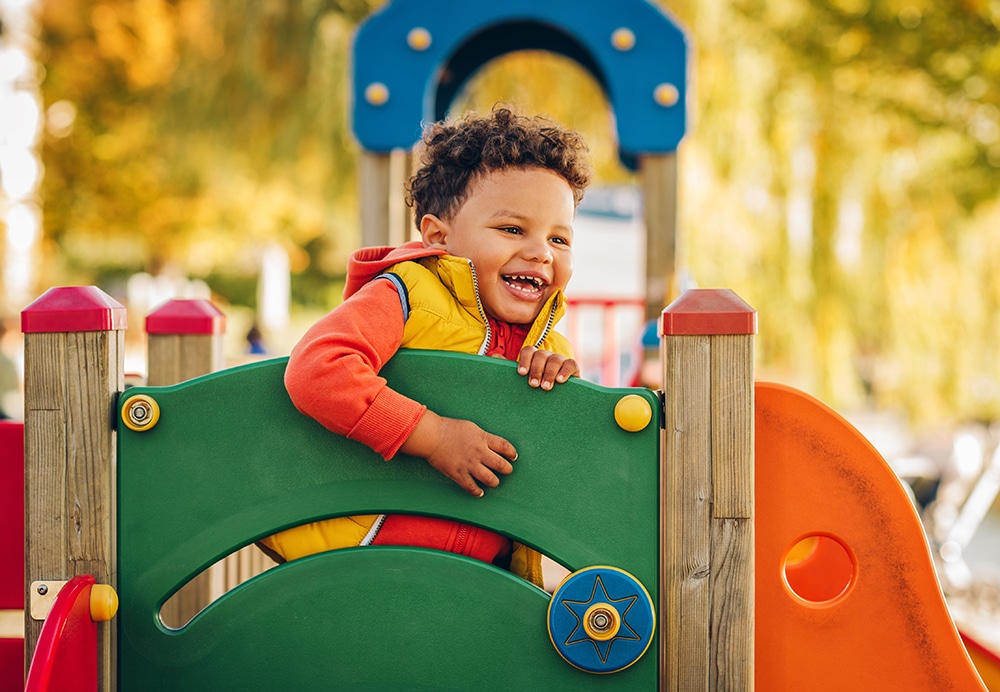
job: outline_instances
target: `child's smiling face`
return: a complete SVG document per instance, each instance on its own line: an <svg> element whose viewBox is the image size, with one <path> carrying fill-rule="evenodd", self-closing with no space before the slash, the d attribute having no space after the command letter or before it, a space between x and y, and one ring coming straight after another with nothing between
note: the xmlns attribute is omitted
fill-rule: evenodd
<svg viewBox="0 0 1000 692"><path fill-rule="evenodd" d="M513 168L489 172L471 181L467 199L449 221L429 214L420 221L424 245L444 248L449 254L470 259L475 267L481 301L487 314L498 320L524 325L533 321L548 298L557 290L564 290L573 272L572 246L575 205L573 192L568 182L556 173L544 168Z"/></svg>

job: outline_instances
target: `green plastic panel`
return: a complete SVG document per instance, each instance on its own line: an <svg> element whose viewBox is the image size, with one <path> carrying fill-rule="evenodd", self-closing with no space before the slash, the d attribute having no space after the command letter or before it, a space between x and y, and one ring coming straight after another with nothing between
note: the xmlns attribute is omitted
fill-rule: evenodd
<svg viewBox="0 0 1000 692"><path fill-rule="evenodd" d="M551 645L545 627L548 594L493 566L443 553L405 548L361 548L318 555L278 567L231 591L179 631L166 630L158 621L159 606L191 577L238 548L281 529L328 516L380 512L430 514L484 526L536 547L571 570L606 564L635 574L657 604L659 401L647 390L604 388L576 379L547 392L530 388L509 361L442 352L403 351L382 372L392 386L444 415L465 417L512 441L520 453L514 472L482 499L472 498L421 460L401 456L387 463L366 448L330 432L294 409L282 385L285 359L275 359L216 373L171 387L135 387L123 393L120 411L135 394L151 395L160 406L160 421L147 432L134 432L119 422L119 679L121 690L182 689L545 689L655 689L657 671L656 642L637 664L615 675L592 676L566 665ZM614 422L614 406L625 393L644 396L655 413L653 423L638 433L627 433Z"/></svg>

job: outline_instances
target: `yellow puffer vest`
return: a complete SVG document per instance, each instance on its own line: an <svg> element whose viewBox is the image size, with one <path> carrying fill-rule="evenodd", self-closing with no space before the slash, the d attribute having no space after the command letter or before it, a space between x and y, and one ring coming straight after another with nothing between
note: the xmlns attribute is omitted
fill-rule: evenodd
<svg viewBox="0 0 1000 692"><path fill-rule="evenodd" d="M396 263L377 278L392 281L400 295L405 324L401 348L440 350L478 354L485 354L491 337L486 316L478 296L475 271L470 260L446 255ZM369 544L377 530L380 514L326 519L290 529L260 541L287 561L328 550ZM528 333L525 344L571 357L572 350L567 339L552 329L565 312L565 302L561 292L556 292L544 305ZM511 572L539 586L544 587L540 553L515 542L511 565Z"/></svg>

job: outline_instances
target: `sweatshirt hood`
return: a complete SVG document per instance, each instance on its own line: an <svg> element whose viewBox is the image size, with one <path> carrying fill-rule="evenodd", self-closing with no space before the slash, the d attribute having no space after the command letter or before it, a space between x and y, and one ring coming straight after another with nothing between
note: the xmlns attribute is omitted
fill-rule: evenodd
<svg viewBox="0 0 1000 692"><path fill-rule="evenodd" d="M447 254L443 249L426 247L419 241L412 241L396 247L368 247L357 250L351 254L348 262L346 282L344 292L345 299L357 292L363 286L382 273L388 268L400 262L428 257L438 256Z"/></svg>

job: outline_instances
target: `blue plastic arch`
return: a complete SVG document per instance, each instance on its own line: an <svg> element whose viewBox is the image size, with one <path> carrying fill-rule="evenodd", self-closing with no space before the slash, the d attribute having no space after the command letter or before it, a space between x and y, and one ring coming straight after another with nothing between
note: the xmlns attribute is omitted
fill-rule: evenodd
<svg viewBox="0 0 1000 692"><path fill-rule="evenodd" d="M638 155L675 152L686 130L687 42L684 33L659 7L646 0L508 0L488 4L466 0L395 0L365 20L357 32L353 54L353 129L361 145L368 151L382 152L411 147L420 139L422 124L441 119L468 78L489 61L512 51L539 49L561 54L576 61L600 83L614 111L620 153L626 161Z"/></svg>

